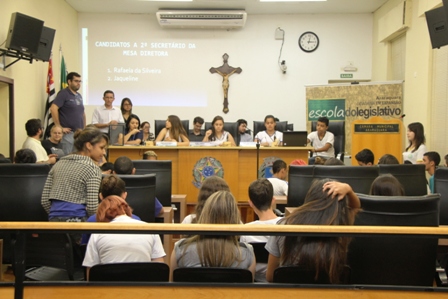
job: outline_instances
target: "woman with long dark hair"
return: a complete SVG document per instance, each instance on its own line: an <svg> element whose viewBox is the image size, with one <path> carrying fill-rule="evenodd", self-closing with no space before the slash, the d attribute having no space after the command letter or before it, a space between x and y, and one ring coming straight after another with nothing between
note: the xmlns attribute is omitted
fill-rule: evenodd
<svg viewBox="0 0 448 299"><path fill-rule="evenodd" d="M183 126L178 116L174 115L169 115L166 121L166 127L161 130L156 139L156 141L172 141L176 142L178 146L189 146L189 140L186 131Z"/></svg>
<svg viewBox="0 0 448 299"><path fill-rule="evenodd" d="M224 130L224 119L220 116L215 116L212 122L212 125L211 129L207 130L207 131L203 140L205 142L213 142L219 145L221 145L225 143L225 142L229 142L231 146L236 146L236 144L232 135L228 132Z"/></svg>
<svg viewBox="0 0 448 299"><path fill-rule="evenodd" d="M427 151L425 144L424 128L422 124L418 122L415 122L408 125L407 134L406 134L409 141L409 145L403 153L403 162L409 161L413 164L419 164L423 163L423 156Z"/></svg>

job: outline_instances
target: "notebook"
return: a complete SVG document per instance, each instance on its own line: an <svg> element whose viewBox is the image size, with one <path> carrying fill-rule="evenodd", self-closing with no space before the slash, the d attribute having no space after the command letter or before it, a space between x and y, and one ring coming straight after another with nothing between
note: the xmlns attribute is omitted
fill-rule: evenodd
<svg viewBox="0 0 448 299"><path fill-rule="evenodd" d="M302 146L306 146L307 144L307 135L308 135L306 131L285 131L287 132L283 132L283 146L296 146L294 147Z"/></svg>

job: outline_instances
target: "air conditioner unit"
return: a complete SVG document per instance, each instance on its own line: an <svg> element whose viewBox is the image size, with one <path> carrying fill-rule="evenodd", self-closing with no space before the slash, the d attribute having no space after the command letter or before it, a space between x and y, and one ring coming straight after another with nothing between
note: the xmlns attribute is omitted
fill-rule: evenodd
<svg viewBox="0 0 448 299"><path fill-rule="evenodd" d="M211 29L235 29L242 28L245 24L247 17L247 13L242 10L165 10L161 10L156 13L157 19L161 27L168 28L188 28Z"/></svg>

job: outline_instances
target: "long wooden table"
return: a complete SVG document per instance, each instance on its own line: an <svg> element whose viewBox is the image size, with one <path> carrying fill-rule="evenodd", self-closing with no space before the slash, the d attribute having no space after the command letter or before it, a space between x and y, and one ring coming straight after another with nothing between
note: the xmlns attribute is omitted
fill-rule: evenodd
<svg viewBox="0 0 448 299"><path fill-rule="evenodd" d="M109 146L109 161L114 162L119 156L126 156L134 160L142 159L144 151L153 150L158 156L159 160L172 160L172 194L187 194L187 202L196 202L199 188L195 186L194 170L198 168L198 162L205 157L210 157L214 159L214 163L210 165L216 172L218 169L217 164L222 165L223 177L229 185L232 192L238 201L248 201L248 187L251 182L257 179L257 152L256 148L243 147L168 147L146 146ZM259 165L262 169L265 161L279 158L289 164L296 159L301 159L307 162L308 160L309 151L313 147L261 147L259 151Z"/></svg>

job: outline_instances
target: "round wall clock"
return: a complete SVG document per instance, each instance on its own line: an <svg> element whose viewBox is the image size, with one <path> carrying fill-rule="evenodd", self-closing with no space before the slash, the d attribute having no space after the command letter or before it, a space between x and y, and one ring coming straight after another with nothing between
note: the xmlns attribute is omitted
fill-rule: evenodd
<svg viewBox="0 0 448 299"><path fill-rule="evenodd" d="M307 31L309 32L304 32L299 38L298 43L300 48L304 51L309 53L314 51L318 48L319 44L319 39L317 35L313 32Z"/></svg>

